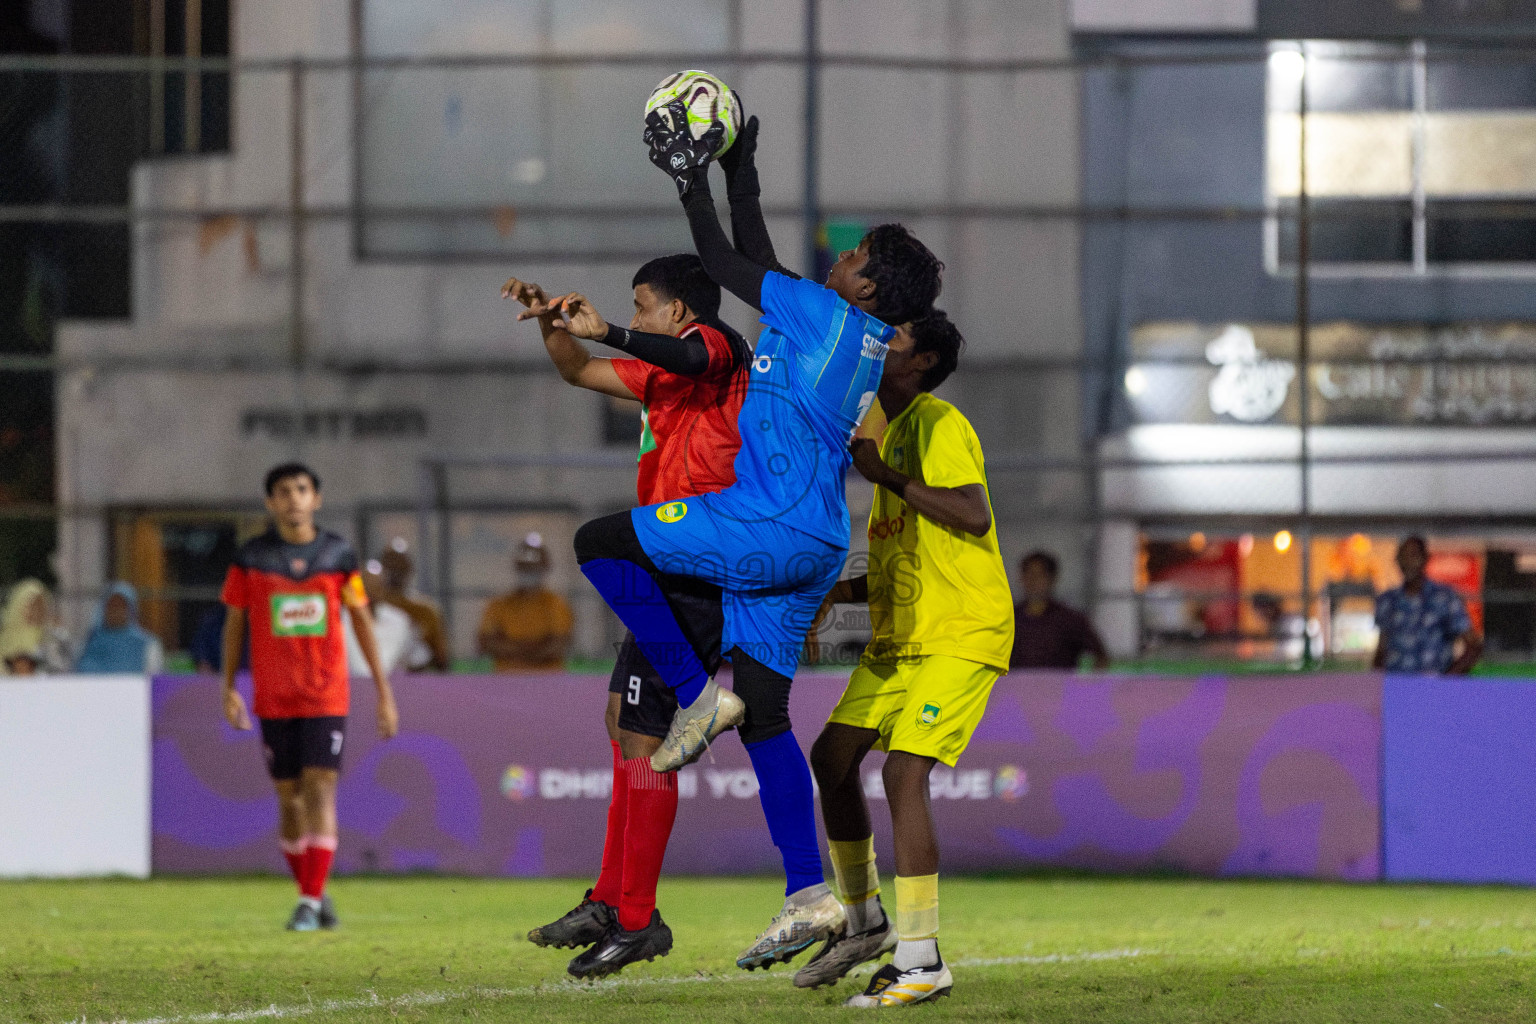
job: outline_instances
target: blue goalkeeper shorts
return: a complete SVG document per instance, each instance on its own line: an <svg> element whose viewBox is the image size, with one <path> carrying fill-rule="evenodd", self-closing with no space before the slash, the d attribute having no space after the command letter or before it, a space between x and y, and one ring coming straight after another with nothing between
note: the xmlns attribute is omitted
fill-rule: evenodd
<svg viewBox="0 0 1536 1024"><path fill-rule="evenodd" d="M721 587L724 619L721 653L739 646L752 657L785 676L794 676L804 641L823 599L840 577L848 551L773 520L742 521L711 510L712 494L633 509L631 517L640 544L660 572L699 578Z"/></svg>

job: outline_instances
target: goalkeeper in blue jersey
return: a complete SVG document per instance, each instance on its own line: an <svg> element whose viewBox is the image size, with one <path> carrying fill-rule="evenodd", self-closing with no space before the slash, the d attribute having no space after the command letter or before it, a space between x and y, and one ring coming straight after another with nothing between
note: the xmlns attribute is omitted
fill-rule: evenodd
<svg viewBox="0 0 1536 1024"><path fill-rule="evenodd" d="M669 111L675 132L659 110L646 119L652 161L674 178L699 255L713 280L763 313L764 330L753 352L747 395L738 420L742 442L735 464L736 483L723 491L632 510L586 523L574 540L582 570L635 636L638 646L678 697L679 711L652 763L655 771L674 771L698 757L715 735L736 726L754 765L770 833L783 858L787 879L784 909L737 962L745 970L786 961L844 926L844 914L821 873L810 770L789 725L789 691L806 631L845 563L850 532L845 486L851 436L874 400L892 327L926 315L940 291L942 263L900 224L881 225L836 260L823 287L780 268L762 221L754 160L758 121L753 117L723 160L737 245L733 248L719 224L708 185L708 167L724 129L718 122L700 139L692 138L680 103ZM688 577L719 588L721 626L676 613L668 599L669 577ZM733 661L734 692L717 688L704 666L722 652ZM710 635L722 637L718 652L699 649Z"/></svg>

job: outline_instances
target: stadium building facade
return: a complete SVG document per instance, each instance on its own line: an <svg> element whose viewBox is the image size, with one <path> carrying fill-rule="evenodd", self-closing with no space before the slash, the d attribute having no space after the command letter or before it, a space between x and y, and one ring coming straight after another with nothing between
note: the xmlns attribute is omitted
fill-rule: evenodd
<svg viewBox="0 0 1536 1024"><path fill-rule="evenodd" d="M1536 518L1530 514L1536 479L1529 433L1536 416L1536 220L1531 220L1536 174L1523 154L1536 139L1535 12L1529 5L1256 2L1078 4L1076 52L1094 65L1083 75L1084 199L1088 209L1136 211L1137 217L1092 219L1083 233L1083 306L1087 350L1106 359L1106 389L1087 398L1100 433L1103 592L1100 619L1127 644L1200 647L1221 635L1235 656L1299 655L1304 557L1316 651L1363 656L1374 646L1370 594L1396 581L1392 549L1405 532L1428 532L1437 557L1430 571L1462 590L1488 634L1490 654L1528 655L1536 643ZM1308 288L1304 363L1298 284L1303 259ZM1299 226L1304 194L1309 222L1304 256Z"/></svg>

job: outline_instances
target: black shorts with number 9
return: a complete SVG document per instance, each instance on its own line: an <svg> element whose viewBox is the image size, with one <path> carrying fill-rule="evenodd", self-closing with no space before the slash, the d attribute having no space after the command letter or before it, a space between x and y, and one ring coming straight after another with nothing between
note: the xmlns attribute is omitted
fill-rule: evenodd
<svg viewBox="0 0 1536 1024"><path fill-rule="evenodd" d="M662 739L667 733L678 706L674 691L663 682L639 649L633 634L627 633L620 649L608 690L621 696L619 723L620 729Z"/></svg>
<svg viewBox="0 0 1536 1024"><path fill-rule="evenodd" d="M270 776L275 780L296 780L306 767L340 770L347 720L344 716L317 717L262 719L260 723L265 756Z"/></svg>

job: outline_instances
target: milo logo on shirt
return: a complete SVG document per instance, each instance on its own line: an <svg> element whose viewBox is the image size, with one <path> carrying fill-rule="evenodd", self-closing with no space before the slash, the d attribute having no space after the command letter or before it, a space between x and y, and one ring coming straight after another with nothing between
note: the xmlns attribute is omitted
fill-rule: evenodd
<svg viewBox="0 0 1536 1024"><path fill-rule="evenodd" d="M274 594L271 598L272 635L281 637L304 636L326 636L328 622L326 597L322 594Z"/></svg>

